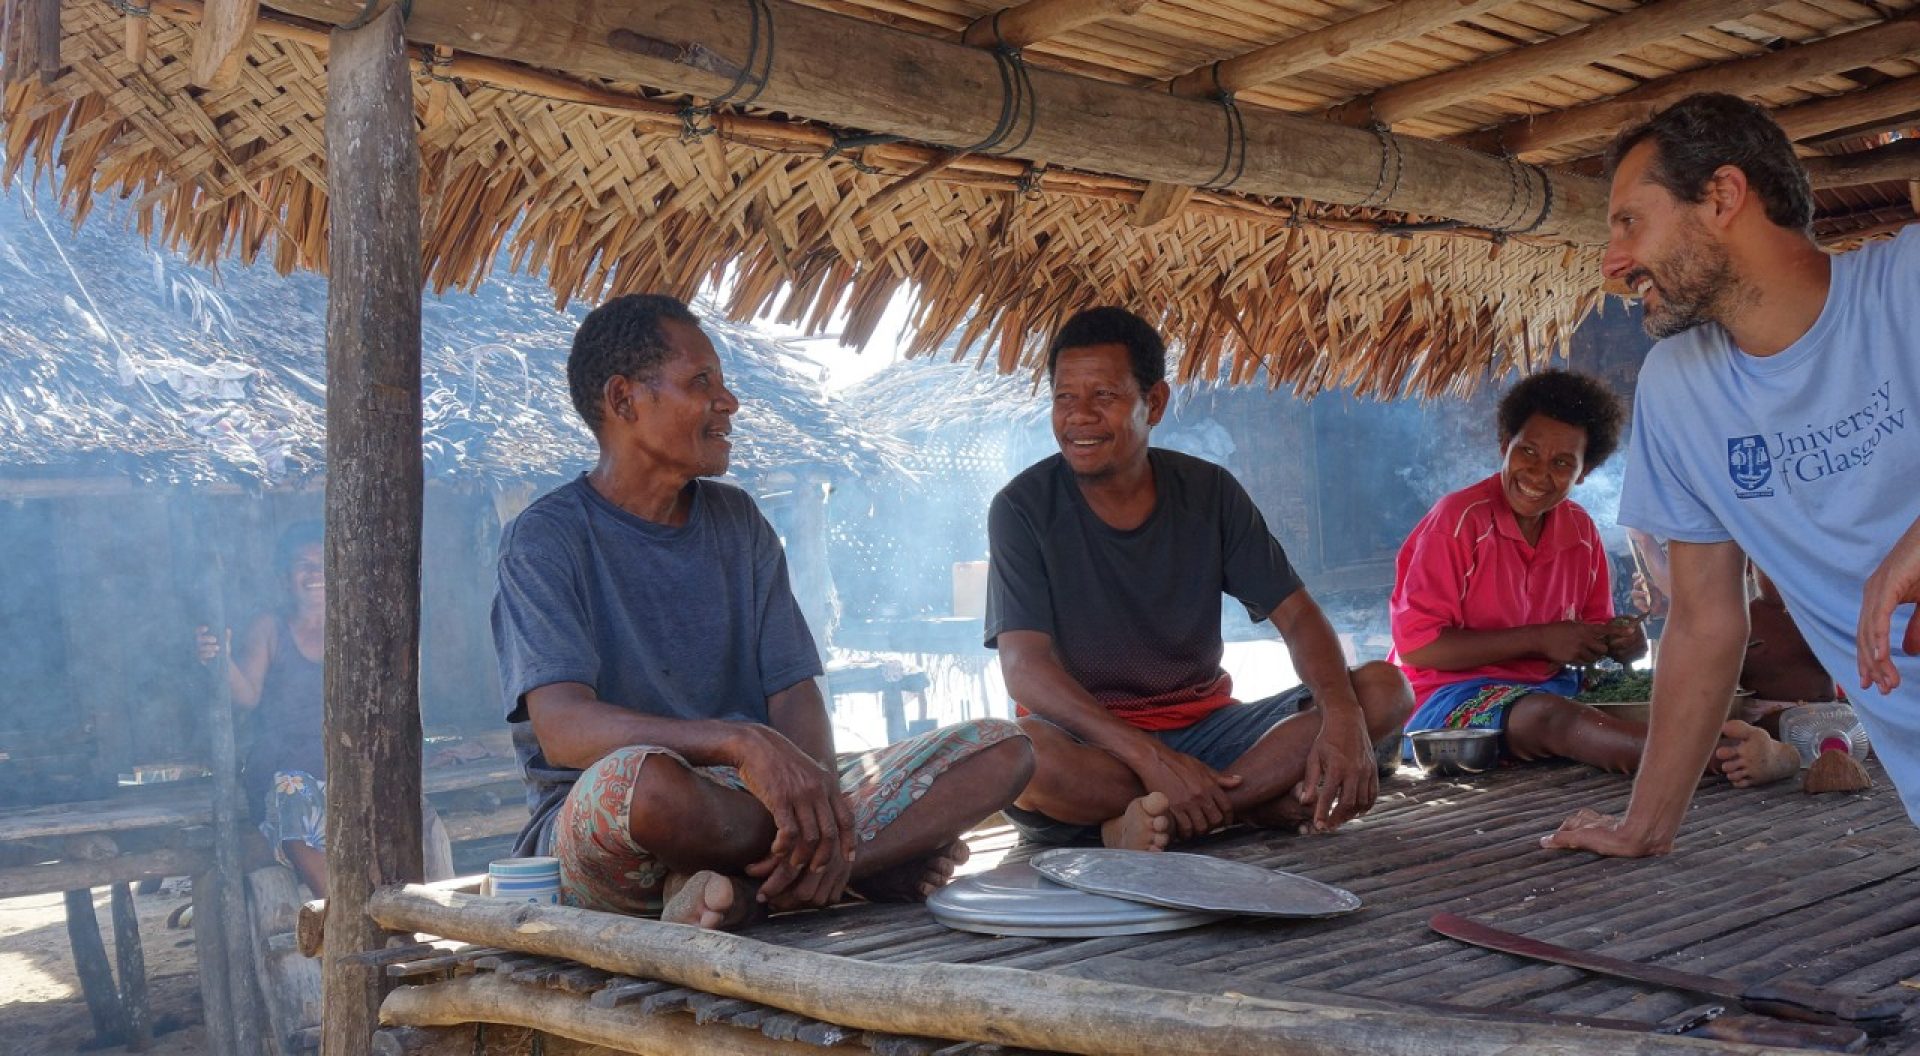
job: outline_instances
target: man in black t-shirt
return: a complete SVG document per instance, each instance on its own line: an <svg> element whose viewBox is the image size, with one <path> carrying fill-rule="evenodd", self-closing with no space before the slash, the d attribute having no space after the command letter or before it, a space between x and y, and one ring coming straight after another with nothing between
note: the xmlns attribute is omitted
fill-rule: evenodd
<svg viewBox="0 0 1920 1056"><path fill-rule="evenodd" d="M1164 344L1150 325L1122 308L1098 308L1075 315L1054 338L1049 355L1054 430L1061 451L1021 473L996 496L989 513L990 563L985 644L1000 651L1008 692L1020 709L1036 756L1035 775L1009 814L1028 837L1051 843L1098 836L1108 846L1155 850L1237 821L1329 831L1372 806L1379 785L1372 743L1401 726L1412 705L1412 693L1397 668L1378 662L1348 671L1333 628L1305 590L1245 489L1221 466L1146 444L1168 403ZM1236 703L1221 662L1220 595L1239 599L1254 621L1270 620L1286 642L1303 686L1257 703Z"/></svg>

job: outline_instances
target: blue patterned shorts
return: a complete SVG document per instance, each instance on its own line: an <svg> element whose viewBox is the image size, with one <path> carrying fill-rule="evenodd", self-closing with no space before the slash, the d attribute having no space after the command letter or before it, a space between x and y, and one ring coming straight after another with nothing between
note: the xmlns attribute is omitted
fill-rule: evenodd
<svg viewBox="0 0 1920 1056"><path fill-rule="evenodd" d="M266 812L259 829L267 840L277 861L291 868L293 864L287 859L284 845L288 842L297 842L321 851L325 850L326 809L325 804L325 781L303 771L278 771L273 776L266 798Z"/></svg>

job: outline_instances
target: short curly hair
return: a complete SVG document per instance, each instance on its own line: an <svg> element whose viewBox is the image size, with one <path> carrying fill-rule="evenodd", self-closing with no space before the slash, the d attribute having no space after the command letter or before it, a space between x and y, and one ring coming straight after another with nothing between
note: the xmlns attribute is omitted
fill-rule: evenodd
<svg viewBox="0 0 1920 1056"><path fill-rule="evenodd" d="M607 381L618 375L647 383L655 378L671 351L662 323L670 320L697 328L700 319L679 299L659 294L629 294L605 302L586 316L574 336L567 364L568 389L574 407L591 432L598 434L603 420L602 397Z"/></svg>
<svg viewBox="0 0 1920 1056"><path fill-rule="evenodd" d="M1587 470L1601 466L1617 449L1626 414L1620 399L1598 379L1586 374L1564 370L1548 370L1527 377L1507 391L1498 405L1499 440L1503 446L1519 432L1530 418L1537 414L1585 430L1586 446L1583 461Z"/></svg>
<svg viewBox="0 0 1920 1056"><path fill-rule="evenodd" d="M1102 306L1081 311L1070 318L1055 335L1050 343L1046 370L1050 381L1054 375L1060 355L1068 349L1119 343L1128 350L1130 370L1143 394L1166 377L1166 348L1163 340L1152 325L1136 314L1116 306Z"/></svg>

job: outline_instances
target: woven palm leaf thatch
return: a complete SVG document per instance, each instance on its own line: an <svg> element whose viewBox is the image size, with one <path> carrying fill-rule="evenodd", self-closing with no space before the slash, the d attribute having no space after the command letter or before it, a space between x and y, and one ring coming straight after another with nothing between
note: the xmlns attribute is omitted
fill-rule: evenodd
<svg viewBox="0 0 1920 1056"><path fill-rule="evenodd" d="M0 197L0 474L42 475L110 470L144 480L183 483L297 484L325 471L325 284L315 275L280 278L263 265L204 270L147 247L127 227L126 209L112 202L76 232L25 187ZM592 465L596 447L571 405L565 379L565 360L584 306L556 312L541 284L527 277L495 275L470 294L428 298L423 306L422 439L428 474L447 482L494 485L554 478ZM826 397L800 354L750 327L715 319L700 307L740 406L731 471L746 480L779 470L890 477L905 470L905 442L868 428Z"/></svg>
<svg viewBox="0 0 1920 1056"><path fill-rule="evenodd" d="M1557 245L1444 236L1380 237L1378 215L1200 192L1173 220L1145 229L1129 222L1139 183L1002 162L906 184L901 160L739 136L689 135L670 105L649 105L628 85L629 105L599 105L473 82L452 83L423 61L416 82L423 159L425 271L434 290L480 284L504 248L514 267L544 274L558 302L648 290L690 296L706 279L732 275L727 311L738 319L763 311L817 330L844 309L848 339L863 343L896 292L917 290L913 353L929 354L952 332L1004 372L1032 367L1044 335L1075 309L1106 302L1128 305L1158 322L1179 352L1178 377L1387 393L1455 391L1494 370L1538 364L1560 347L1600 294L1596 258ZM268 258L282 271L325 268L324 38L316 31L256 33L236 87L202 92L187 83L193 29L155 7L147 59L137 67L123 53L123 13L106 0L63 3L62 71L50 86L20 79L5 89L6 171L54 170L64 205L83 216L100 193L128 196L143 231L199 260Z"/></svg>

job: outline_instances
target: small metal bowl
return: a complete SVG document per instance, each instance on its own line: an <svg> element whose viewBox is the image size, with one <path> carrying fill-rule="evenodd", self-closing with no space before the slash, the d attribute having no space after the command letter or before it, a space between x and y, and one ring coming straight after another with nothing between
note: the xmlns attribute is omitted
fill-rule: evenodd
<svg viewBox="0 0 1920 1056"><path fill-rule="evenodd" d="M1460 730L1432 730L1409 733L1415 761L1425 771L1442 775L1482 772L1496 767L1499 757L1499 731L1464 729Z"/></svg>

